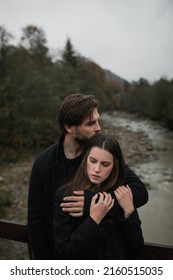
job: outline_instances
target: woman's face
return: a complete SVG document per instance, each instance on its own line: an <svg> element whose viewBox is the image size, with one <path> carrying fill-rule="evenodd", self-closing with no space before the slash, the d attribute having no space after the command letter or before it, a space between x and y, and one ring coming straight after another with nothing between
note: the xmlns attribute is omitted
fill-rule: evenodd
<svg viewBox="0 0 173 280"><path fill-rule="evenodd" d="M87 173L89 178L91 182L95 184L99 184L106 180L109 176L112 170L114 163L114 159L112 154L102 148L96 147L91 148L91 149L87 158Z"/></svg>

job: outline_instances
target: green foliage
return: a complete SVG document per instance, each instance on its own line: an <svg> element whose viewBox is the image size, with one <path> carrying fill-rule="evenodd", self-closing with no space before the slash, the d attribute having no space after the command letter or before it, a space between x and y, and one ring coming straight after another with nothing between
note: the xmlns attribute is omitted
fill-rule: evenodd
<svg viewBox="0 0 173 280"><path fill-rule="evenodd" d="M78 92L95 95L100 102L100 111L122 109L132 113L137 113L153 119L160 119L166 121L170 127L173 126L173 81L169 81L162 79L151 85L145 79L141 79L137 82L130 84L127 83L123 85L114 80L106 80L104 70L98 65L92 61L78 55L75 51L69 38L67 41L60 60L53 62L53 58L49 57L44 31L36 26L30 25L22 30L23 34L20 43L16 46L10 45L11 35L4 27L0 27L0 134L0 150L10 150L11 155L13 155L12 151L35 150L42 149L55 142L58 136L58 129L56 121L56 116L60 105L62 101L67 95Z"/></svg>
<svg viewBox="0 0 173 280"><path fill-rule="evenodd" d="M78 58L74 51L73 46L70 40L71 39L67 39L66 45L64 50L62 56L64 63L72 67L76 67L78 63Z"/></svg>
<svg viewBox="0 0 173 280"><path fill-rule="evenodd" d="M131 84L128 88L128 90L124 92L121 96L119 100L119 108L125 110L130 113L136 113L147 117L150 119L163 121L168 124L168 126L173 128L173 81L168 81L164 79L161 79L152 85L150 85L145 79L140 79L139 82Z"/></svg>
<svg viewBox="0 0 173 280"><path fill-rule="evenodd" d="M44 59L47 53L48 49L46 46L46 40L44 31L36 26L32 25L26 26L28 27L23 28L23 34L21 40L21 45L28 50L29 50L29 53L33 55L36 60L40 60Z"/></svg>
<svg viewBox="0 0 173 280"><path fill-rule="evenodd" d="M5 70L0 77L0 119L1 123L0 130L0 149L9 148L17 150L21 152L25 149L32 150L41 149L55 142L58 136L58 129L56 121L57 112L62 101L67 95L78 92L82 92L86 94L93 94L102 102L104 99L104 78L103 71L100 67L93 63L92 67L89 61L78 56L73 49L72 43L68 39L61 61L53 62L51 58L47 54L46 41L44 33L42 30L34 26L27 26L23 31L21 42L17 47L9 45L7 39L5 47L6 51L5 55L0 57L1 60L5 66ZM1 50L3 45L1 44Z"/></svg>

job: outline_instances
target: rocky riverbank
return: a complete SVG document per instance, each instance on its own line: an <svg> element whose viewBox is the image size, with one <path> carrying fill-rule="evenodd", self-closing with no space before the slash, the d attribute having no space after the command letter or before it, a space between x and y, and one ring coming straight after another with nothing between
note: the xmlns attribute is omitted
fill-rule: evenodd
<svg viewBox="0 0 173 280"><path fill-rule="evenodd" d="M123 128L131 133L136 132L143 133L150 141L151 149L143 150L144 154L140 154L141 158L139 160L131 162L131 166L135 171L135 173L139 175L149 190L149 200L146 205L138 209L142 223L143 234L146 242L173 246L173 216L172 211L173 191L172 187L173 177L173 131L168 130L168 128L162 124L142 118L138 118L134 115L130 115L119 112L113 112L105 114L102 116L107 124L111 124L116 130L120 127ZM132 157L136 158L133 145L128 146L128 139L126 148L131 149L133 146ZM143 148L141 141L139 141L140 149ZM139 147L136 146L137 154ZM146 152L146 159L143 157Z"/></svg>
<svg viewBox="0 0 173 280"><path fill-rule="evenodd" d="M16 163L10 163L0 167L0 193L4 191L9 192L12 199L12 205L5 208L5 212L3 218L18 221L25 222L27 218L27 204L28 186L30 173L33 161L33 158L28 158L25 160L23 160ZM126 128L118 127L115 128L110 122L104 121L104 118L101 123L103 129L106 133L110 133L115 135L121 144L124 154L126 161L132 170L134 165L150 161L155 158L155 154L153 150L152 142L145 133L139 131L133 132ZM27 246L18 242L8 241L0 239L0 259L28 259ZM147 182L148 188L150 187ZM138 174L139 176L142 174Z"/></svg>

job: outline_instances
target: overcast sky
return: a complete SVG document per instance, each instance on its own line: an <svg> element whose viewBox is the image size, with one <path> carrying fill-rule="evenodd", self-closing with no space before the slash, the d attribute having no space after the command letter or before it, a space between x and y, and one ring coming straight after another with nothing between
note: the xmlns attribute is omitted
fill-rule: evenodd
<svg viewBox="0 0 173 280"><path fill-rule="evenodd" d="M75 50L82 56L89 58L97 63L102 67L110 70L128 81L137 80L142 77L152 82L164 76L169 79L173 79L173 0L0 0L0 25L2 25L19 40L21 36L23 28L30 24L36 25L44 30L46 36L48 48L57 52L64 48L67 38L70 38Z"/></svg>

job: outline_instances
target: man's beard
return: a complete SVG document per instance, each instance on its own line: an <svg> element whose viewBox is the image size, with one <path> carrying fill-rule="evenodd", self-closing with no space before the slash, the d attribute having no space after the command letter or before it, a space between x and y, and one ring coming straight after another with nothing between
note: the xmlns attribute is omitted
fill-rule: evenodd
<svg viewBox="0 0 173 280"><path fill-rule="evenodd" d="M77 136L76 137L75 135L74 140L82 146L84 146L88 143L89 139L90 138L85 137L81 138Z"/></svg>

